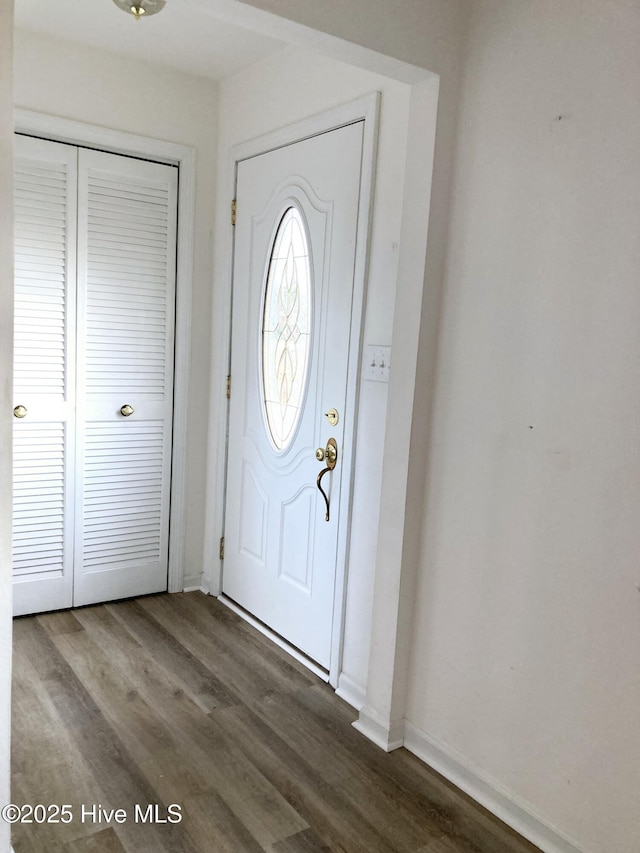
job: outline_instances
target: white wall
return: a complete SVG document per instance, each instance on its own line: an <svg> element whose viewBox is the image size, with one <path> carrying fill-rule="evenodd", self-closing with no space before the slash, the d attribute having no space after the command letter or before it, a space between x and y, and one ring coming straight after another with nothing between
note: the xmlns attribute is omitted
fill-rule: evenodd
<svg viewBox="0 0 640 853"><path fill-rule="evenodd" d="M637 733L640 704L640 439L640 110L640 6L630 0L473 0L458 137L451 230L414 630L407 717L429 740L590 853L636 853L640 848L640 738Z"/></svg>
<svg viewBox="0 0 640 853"><path fill-rule="evenodd" d="M388 0L327 0L319 4L316 0L241 0L241 4L274 14L316 31L330 34L346 41L442 75L448 75L457 61L457 31L465 4L459 0ZM224 0L206 0L213 5L224 6ZM322 46L330 49L336 46L325 40Z"/></svg>
<svg viewBox="0 0 640 853"><path fill-rule="evenodd" d="M2 415L0 422L0 483L4 484L0 492L0 805L9 802L10 782L10 755L11 631L12 596L11 582L11 531L12 501L11 488L6 486L11 482L11 449L12 369L13 268L12 163L12 28L13 0L0 0L0 409ZM0 820L0 850L8 852L10 844L10 826Z"/></svg>
<svg viewBox="0 0 640 853"><path fill-rule="evenodd" d="M229 238L226 216L233 189L229 149L235 145L369 93L381 90L382 98L370 272L364 332L364 343L391 344L401 218L410 86L292 47L223 82L220 91L220 185L228 188L221 199L220 230L216 244L214 340L218 342L214 369L220 378L226 373L226 359L223 344L228 313L229 279ZM375 558L387 390L385 383L362 382L360 407L347 604L347 623L341 684L357 701L363 698L367 672ZM220 409L214 398L212 405L213 424ZM210 481L216 483L220 472L212 467ZM210 576L213 591L218 585L213 572Z"/></svg>
<svg viewBox="0 0 640 853"><path fill-rule="evenodd" d="M202 572L204 511L206 438L209 395L208 368L210 357L210 332L208 320L211 308L212 239L215 201L215 178L217 123L217 86L215 82L189 76L168 69L135 62L118 55L57 40L38 34L18 31L15 44L15 104L19 107L194 147L197 159L197 174L191 356L191 368L189 381L187 483L185 550L185 586L199 585Z"/></svg>

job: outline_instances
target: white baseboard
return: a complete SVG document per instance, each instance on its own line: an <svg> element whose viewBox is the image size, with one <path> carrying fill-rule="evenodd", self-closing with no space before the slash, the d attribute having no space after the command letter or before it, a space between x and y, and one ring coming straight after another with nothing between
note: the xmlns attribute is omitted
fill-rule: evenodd
<svg viewBox="0 0 640 853"><path fill-rule="evenodd" d="M539 848L544 853L592 853L549 826L524 803L520 803L511 795L500 788L499 784L485 776L478 770L471 767L464 761L463 757L454 755L450 749L408 721L405 721L404 746L427 764L505 823Z"/></svg>
<svg viewBox="0 0 640 853"><path fill-rule="evenodd" d="M365 703L366 693L365 688L354 681L344 673L341 673L338 679L338 685L335 692L342 699L358 711L360 711Z"/></svg>
<svg viewBox="0 0 640 853"><path fill-rule="evenodd" d="M402 746L404 741L404 720L388 725L373 712L365 707L360 708L359 717L352 725L362 734L386 752L390 752Z"/></svg>
<svg viewBox="0 0 640 853"><path fill-rule="evenodd" d="M191 586L185 586L182 591L184 593L188 593L198 591L203 591L200 585L193 585Z"/></svg>

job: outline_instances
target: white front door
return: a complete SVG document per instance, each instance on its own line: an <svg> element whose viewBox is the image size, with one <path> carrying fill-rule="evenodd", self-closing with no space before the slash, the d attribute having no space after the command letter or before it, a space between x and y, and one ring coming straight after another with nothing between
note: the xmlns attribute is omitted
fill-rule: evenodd
<svg viewBox="0 0 640 853"><path fill-rule="evenodd" d="M359 346L350 337L353 306L354 271L360 192L364 122L360 121L239 162L237 176L237 219L235 235L230 412L223 593L326 670L330 665L340 505L350 497L342 492L341 483L350 463L343 441L350 346ZM322 476L319 490L317 480L324 469L332 467L332 459L317 460L316 449L326 449L331 438L337 449L336 465Z"/></svg>
<svg viewBox="0 0 640 853"><path fill-rule="evenodd" d="M14 467L14 613L19 615L164 590L167 584L171 449L177 170L170 166L24 137L16 136L15 250Z"/></svg>

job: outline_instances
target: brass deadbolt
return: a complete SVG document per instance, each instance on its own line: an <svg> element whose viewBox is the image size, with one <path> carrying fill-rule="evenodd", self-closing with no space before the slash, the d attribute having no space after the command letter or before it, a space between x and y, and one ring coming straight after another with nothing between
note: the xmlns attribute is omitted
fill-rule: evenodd
<svg viewBox="0 0 640 853"><path fill-rule="evenodd" d="M335 408L331 408L325 415L328 421L331 426L335 426L339 421L339 413Z"/></svg>

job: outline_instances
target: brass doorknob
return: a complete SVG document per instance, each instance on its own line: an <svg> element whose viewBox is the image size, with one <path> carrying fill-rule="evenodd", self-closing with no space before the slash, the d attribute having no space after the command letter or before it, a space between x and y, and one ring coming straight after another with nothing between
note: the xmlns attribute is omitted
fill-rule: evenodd
<svg viewBox="0 0 640 853"><path fill-rule="evenodd" d="M13 409L13 413L16 418L23 418L27 415L28 411L26 407L22 405L18 405Z"/></svg>
<svg viewBox="0 0 640 853"><path fill-rule="evenodd" d="M122 416L127 417L133 414L134 413L134 409L131 405L127 404L126 404L121 407L120 412Z"/></svg>
<svg viewBox="0 0 640 853"><path fill-rule="evenodd" d="M330 439L325 448L319 447L315 453L316 459L320 462L327 461L327 463L331 468L335 467L335 463L337 458L337 446L334 439Z"/></svg>

